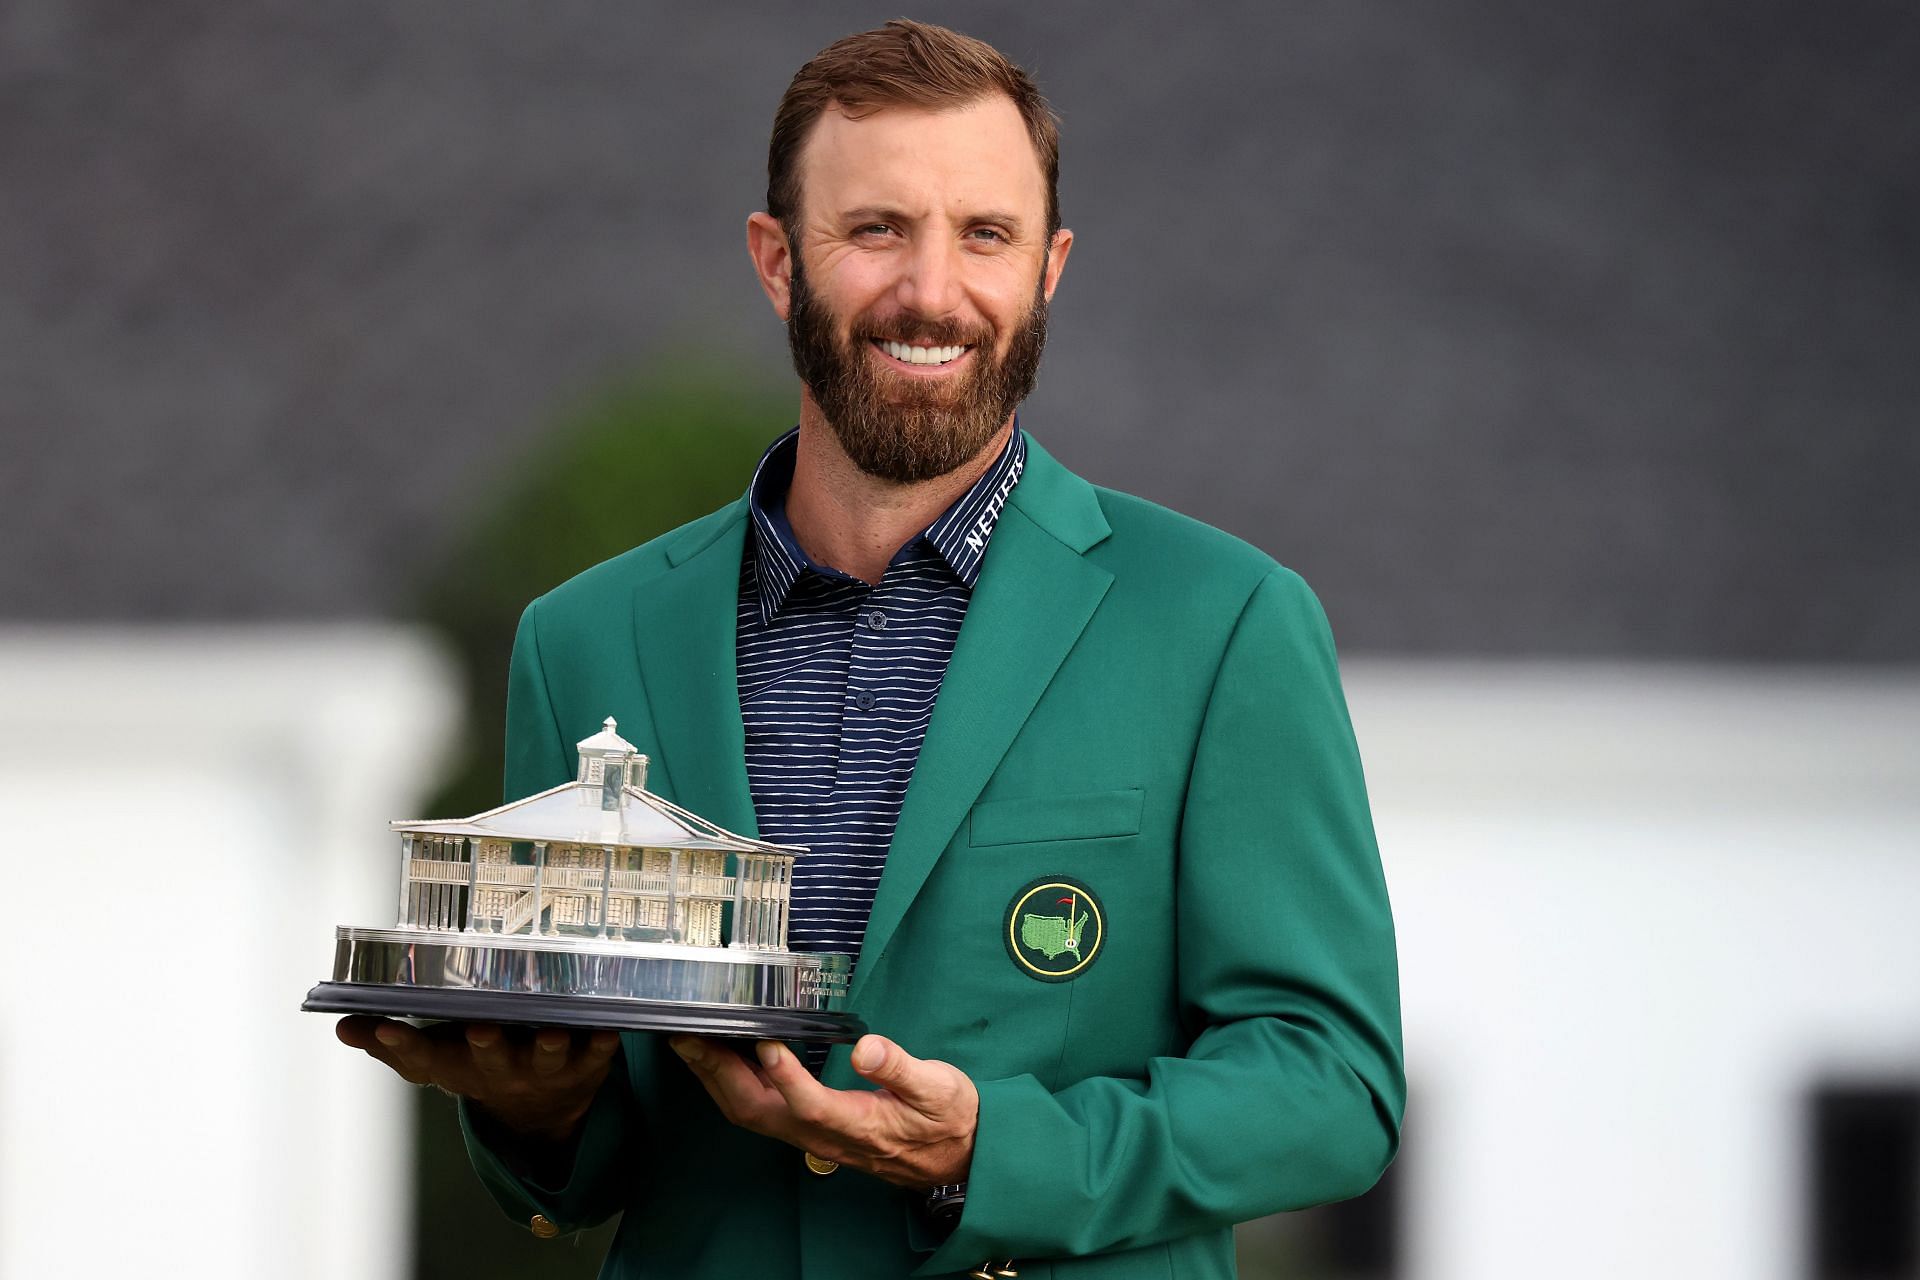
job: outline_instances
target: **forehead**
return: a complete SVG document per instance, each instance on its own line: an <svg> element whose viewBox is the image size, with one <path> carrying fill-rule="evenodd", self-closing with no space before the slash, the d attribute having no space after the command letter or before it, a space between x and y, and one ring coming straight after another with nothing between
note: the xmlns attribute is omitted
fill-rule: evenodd
<svg viewBox="0 0 1920 1280"><path fill-rule="evenodd" d="M808 217L827 217L852 209L896 208L908 214L955 213L986 209L1009 210L1040 223L1045 217L1045 178L1024 121L1010 99L997 95L942 111L894 105L854 118L830 104L809 134L798 162L803 209Z"/></svg>

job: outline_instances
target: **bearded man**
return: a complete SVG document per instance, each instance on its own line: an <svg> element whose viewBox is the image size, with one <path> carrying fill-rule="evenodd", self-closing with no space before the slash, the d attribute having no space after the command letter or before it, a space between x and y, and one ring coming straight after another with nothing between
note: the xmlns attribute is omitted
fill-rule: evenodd
<svg viewBox="0 0 1920 1280"><path fill-rule="evenodd" d="M543 1032L521 1045L478 1025L451 1042L356 1018L340 1034L406 1076L457 1092L476 1167L506 1211L548 1236L624 1213L606 1277L1232 1276L1232 1223L1363 1192L1393 1156L1404 1099L1392 923L1325 617L1299 578L1227 534L1075 478L1025 433L1014 413L1035 382L1051 300L1074 243L1057 209L1057 124L1030 77L988 46L940 28L900 21L832 44L799 71L779 107L770 147L768 209L748 219L748 248L761 286L787 328L800 386L799 425L769 448L741 501L563 583L527 609L513 651L506 792L525 796L572 777L568 746L610 713L655 761L652 788L725 826L811 849L796 868L790 944L856 956L850 1006L879 1032L808 1061L774 1041L745 1054L701 1038Z"/></svg>

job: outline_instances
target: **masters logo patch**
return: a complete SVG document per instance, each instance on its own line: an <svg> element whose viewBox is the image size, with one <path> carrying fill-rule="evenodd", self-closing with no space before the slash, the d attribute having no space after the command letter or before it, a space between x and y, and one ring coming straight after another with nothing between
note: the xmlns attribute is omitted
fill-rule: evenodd
<svg viewBox="0 0 1920 1280"><path fill-rule="evenodd" d="M1105 920L1100 901L1086 885L1070 877L1045 877L1028 885L1012 900L1003 923L1003 937L1015 964L1031 977L1048 982L1066 981L1078 976L1092 964L1104 942Z"/></svg>

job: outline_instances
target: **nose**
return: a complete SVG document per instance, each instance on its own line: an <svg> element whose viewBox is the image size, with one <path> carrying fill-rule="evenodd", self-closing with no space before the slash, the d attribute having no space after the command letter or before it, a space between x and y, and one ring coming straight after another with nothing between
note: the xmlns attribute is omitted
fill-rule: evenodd
<svg viewBox="0 0 1920 1280"><path fill-rule="evenodd" d="M945 317L960 309L962 294L960 275L959 247L943 236L922 236L915 241L899 287L898 300L904 310L929 318Z"/></svg>

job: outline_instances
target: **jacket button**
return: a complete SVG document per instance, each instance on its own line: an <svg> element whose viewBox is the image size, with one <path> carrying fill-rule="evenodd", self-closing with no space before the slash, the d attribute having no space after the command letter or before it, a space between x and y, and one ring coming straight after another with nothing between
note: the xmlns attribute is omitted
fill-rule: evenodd
<svg viewBox="0 0 1920 1280"><path fill-rule="evenodd" d="M551 1239L561 1233L559 1227L542 1214L534 1214L529 1221L529 1230L534 1237L541 1239Z"/></svg>
<svg viewBox="0 0 1920 1280"><path fill-rule="evenodd" d="M805 1155L805 1166L814 1174L824 1176L834 1173L839 1167L837 1162L821 1158L808 1151Z"/></svg>

